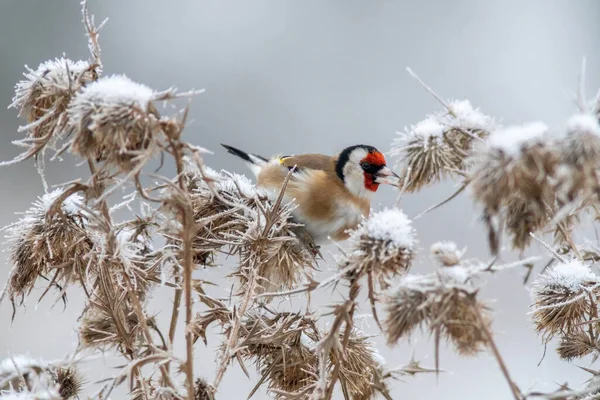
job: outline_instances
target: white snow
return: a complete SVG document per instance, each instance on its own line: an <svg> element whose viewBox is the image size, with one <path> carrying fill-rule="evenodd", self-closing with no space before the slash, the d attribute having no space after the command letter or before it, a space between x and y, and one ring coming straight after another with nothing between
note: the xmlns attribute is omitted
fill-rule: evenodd
<svg viewBox="0 0 600 400"><path fill-rule="evenodd" d="M3 359L0 364L0 376L11 375L17 372L17 370L22 373L26 372L33 367L37 368L41 368L46 364L43 362L41 362L24 355L15 355L10 358Z"/></svg>
<svg viewBox="0 0 600 400"><path fill-rule="evenodd" d="M216 183L216 187L220 190L225 192L230 193L236 194L241 193L244 197L251 198L257 195L267 195L261 189L256 187L250 179L243 175L238 174L234 173L230 173L226 174L222 174L222 177Z"/></svg>
<svg viewBox="0 0 600 400"><path fill-rule="evenodd" d="M383 210L378 212L372 213L370 217L361 223L361 224L350 236L355 240L360 240L360 238L366 236L371 239L389 242L388 245L399 248L412 249L416 242L415 237L415 232L408 217L399 209L392 208Z"/></svg>
<svg viewBox="0 0 600 400"><path fill-rule="evenodd" d="M548 271L541 275L534 287L534 290L537 289L549 286L555 286L564 288L571 291L577 291L581 289L583 285L591 283L600 283L600 277L593 273L589 267L589 266L577 260L573 259L565 263L558 263L548 269Z"/></svg>
<svg viewBox="0 0 600 400"><path fill-rule="evenodd" d="M90 65L88 61L79 60L77 61L73 61L67 58L61 57L53 60L49 60L44 62L40 64L35 72L39 76L49 74L57 72L66 73L67 69L70 73L75 74L80 73L86 70Z"/></svg>
<svg viewBox="0 0 600 400"><path fill-rule="evenodd" d="M8 243L18 244L24 235L28 235L31 229L42 221L46 215L54 201L63 193L63 189L57 189L40 197L36 200L28 210L23 213L18 213L23 215L20 220L2 229L7 231L6 237ZM81 209L81 204L83 204L83 198L77 193L71 195L63 202L62 206L63 212L69 214L84 213Z"/></svg>
<svg viewBox="0 0 600 400"><path fill-rule="evenodd" d="M53 191L44 195L36 201L30 211L45 214L49 210L51 206L56 200L64 191L61 189L57 189ZM77 213L81 211L81 206L83 203L83 198L79 194L75 193L66 198L62 205L63 211L67 213L73 214Z"/></svg>
<svg viewBox="0 0 600 400"><path fill-rule="evenodd" d="M442 136L444 132L447 128L442 124L433 116L429 116L429 117L419 122L415 125L410 128L409 135L412 137L420 137L424 138L433 137L437 137Z"/></svg>
<svg viewBox="0 0 600 400"><path fill-rule="evenodd" d="M493 131L489 137L487 143L489 148L503 151L506 154L514 157L519 155L523 147L543 140L548 131L547 125L541 122L532 122L527 124L509 126Z"/></svg>
<svg viewBox="0 0 600 400"><path fill-rule="evenodd" d="M447 241L440 241L433 244L430 248L430 250L434 257L444 265L453 265L459 263L466 249L459 250L455 242Z"/></svg>
<svg viewBox="0 0 600 400"><path fill-rule="evenodd" d="M570 133L589 133L595 135L600 136L600 124L598 120L598 117L591 114L576 114L569 119L567 123L567 131Z"/></svg>
<svg viewBox="0 0 600 400"><path fill-rule="evenodd" d="M494 119L482 113L478 108L474 108L468 100L451 100L448 105L452 112L452 114L448 109L444 109L433 114L427 115L425 119L409 127L405 127L403 132L398 132L398 136L393 142L390 154L394 156L402 155L411 146L405 143L415 141L423 142L427 145L432 142L437 143L445 132L453 128L461 129L466 132L470 131L479 130L490 132L494 128L495 124Z"/></svg>
<svg viewBox="0 0 600 400"><path fill-rule="evenodd" d="M45 94L56 93L69 88L69 83L73 83L76 76L84 72L89 66L88 61L74 61L64 58L58 58L41 63L36 70L34 70L26 66L27 72L24 73L25 79L18 82L15 86L15 95L9 108L13 108L22 107L25 103L29 101L32 94L32 90L42 88Z"/></svg>
<svg viewBox="0 0 600 400"><path fill-rule="evenodd" d="M465 100L452 100L449 105L455 115L454 117L449 114L446 115L449 124L460 127L464 129L475 129L490 130L494 124L494 119L482 113L479 108L475 108L471 105L470 101L465 99Z"/></svg>
<svg viewBox="0 0 600 400"><path fill-rule="evenodd" d="M83 104L95 103L111 105L130 104L135 104L147 111L148 103L153 100L155 93L152 89L145 85L137 83L133 81L124 75L113 75L111 76L102 78L88 85L73 99L73 103L70 109L75 109L78 105Z"/></svg>

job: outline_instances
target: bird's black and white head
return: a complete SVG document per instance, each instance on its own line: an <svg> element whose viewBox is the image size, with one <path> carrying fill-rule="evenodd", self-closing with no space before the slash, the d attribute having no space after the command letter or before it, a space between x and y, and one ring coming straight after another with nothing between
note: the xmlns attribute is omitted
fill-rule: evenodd
<svg viewBox="0 0 600 400"><path fill-rule="evenodd" d="M397 185L399 181L399 177L386 166L386 161L384 155L374 147L366 145L357 145L348 147L341 152L338 157L336 167L336 172L338 176L352 193L360 197L370 197L378 188L380 184L388 184Z"/></svg>

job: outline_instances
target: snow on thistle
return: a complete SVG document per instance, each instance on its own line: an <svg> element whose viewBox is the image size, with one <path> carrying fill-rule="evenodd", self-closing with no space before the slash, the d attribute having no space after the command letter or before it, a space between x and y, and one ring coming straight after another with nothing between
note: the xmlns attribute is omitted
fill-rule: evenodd
<svg viewBox="0 0 600 400"><path fill-rule="evenodd" d="M492 218L499 216L513 238L513 247L523 249L529 245L531 239L529 233L543 228L548 221L547 204L554 204L554 194L550 180L558 164L558 159L553 142L548 135L548 128L544 123L534 122L526 124L502 128L494 131L485 144L478 146L472 157L473 167L469 174L471 190L476 201L482 203L484 210L483 218L488 226L491 250L495 255L498 251L498 233Z"/></svg>
<svg viewBox="0 0 600 400"><path fill-rule="evenodd" d="M553 336L575 333L580 330L587 331L587 327L579 325L598 316L596 306L598 298L600 285L600 277L592 272L589 266L580 261L574 259L563 262L558 262L544 273L534 282L531 293L533 301L533 307L532 318L538 333L542 335L545 341L550 340Z"/></svg>
<svg viewBox="0 0 600 400"><path fill-rule="evenodd" d="M65 112L71 99L82 86L97 79L98 71L86 61L74 61L64 58L58 58L40 64L36 70L26 67L25 79L17 83L15 87L15 95L10 107L19 109L19 116L25 118L28 124L20 128L27 131L30 138L37 139L43 139L49 142L53 139L57 139L64 131L67 121Z"/></svg>
<svg viewBox="0 0 600 400"><path fill-rule="evenodd" d="M74 98L68 108L69 124L75 133L71 147L72 152L83 157L90 157L130 171L139 163L143 163L158 150L158 136L161 129L158 113L152 103L157 97L156 92L144 85L137 83L122 75L113 75L94 82L84 88Z"/></svg>
<svg viewBox="0 0 600 400"><path fill-rule="evenodd" d="M405 129L404 133L399 133L400 137L394 140L392 147L391 154L400 158L400 164L404 164L401 180L404 184L404 189L409 192L414 192L424 187L437 182L457 171L462 171L466 167L465 163L470 152L473 142L481 140L487 136L494 125L493 119L485 115L471 105L468 100L456 100L447 104L447 109L428 116L415 125Z"/></svg>
<svg viewBox="0 0 600 400"><path fill-rule="evenodd" d="M474 355L486 347L491 319L486 306L477 299L478 287L473 283L473 278L482 271L479 267L464 266L452 259L453 265L443 263L443 267L428 275L406 275L388 293L385 301L387 318L384 323L384 332L390 345L394 344L402 338L409 337L418 327L427 327L433 336L445 338L454 345L459 354L469 356ZM431 247L434 255L453 253L457 255L455 246L448 243L439 243Z"/></svg>
<svg viewBox="0 0 600 400"><path fill-rule="evenodd" d="M20 220L6 228L6 237L10 255L10 260L13 266L5 293L14 302L17 297L23 298L31 291L38 277L48 275L50 280L49 287L59 284L64 287L75 282L84 283L90 253L93 243L87 230L88 214L82 210L83 200L78 194L70 194L58 189L39 198Z"/></svg>
<svg viewBox="0 0 600 400"><path fill-rule="evenodd" d="M596 192L600 184L597 171L600 166L600 125L597 117L591 114L576 114L569 119L564 130L564 135L559 142L559 152L561 165L557 175L557 181L556 188L559 199L566 203L573 201L579 196L585 197Z"/></svg>
<svg viewBox="0 0 600 400"><path fill-rule="evenodd" d="M350 233L350 248L348 254L342 258L342 265L346 264L348 268L352 268L359 277L366 274L375 282L379 283L383 287L387 287L387 280L404 273L409 269L417 241L410 219L399 209L391 208L373 213L358 226L355 230Z"/></svg>

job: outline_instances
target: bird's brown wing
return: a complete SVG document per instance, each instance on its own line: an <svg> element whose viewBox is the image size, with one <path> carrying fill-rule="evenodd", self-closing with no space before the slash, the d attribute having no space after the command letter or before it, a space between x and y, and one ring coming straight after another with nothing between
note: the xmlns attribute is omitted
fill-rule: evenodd
<svg viewBox="0 0 600 400"><path fill-rule="evenodd" d="M314 170L321 170L330 172L335 169L334 161L333 157L320 154L302 154L304 155L287 156L279 157L280 164L286 167L291 168L295 166L299 170L311 169Z"/></svg>

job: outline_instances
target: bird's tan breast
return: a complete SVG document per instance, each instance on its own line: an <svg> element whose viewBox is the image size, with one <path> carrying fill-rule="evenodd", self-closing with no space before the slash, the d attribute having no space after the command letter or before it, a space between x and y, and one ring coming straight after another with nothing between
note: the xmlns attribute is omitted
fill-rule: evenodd
<svg viewBox="0 0 600 400"><path fill-rule="evenodd" d="M329 236L336 240L343 240L347 238L346 230L355 228L360 221L369 214L370 204L368 199L358 197L349 192L343 183L337 176L333 170L310 170L294 173L287 186L285 196L288 201L294 199L297 206L293 215L303 224L315 240L322 240ZM279 191L287 174L287 169L275 163L265 166L258 177L258 185L274 191Z"/></svg>

